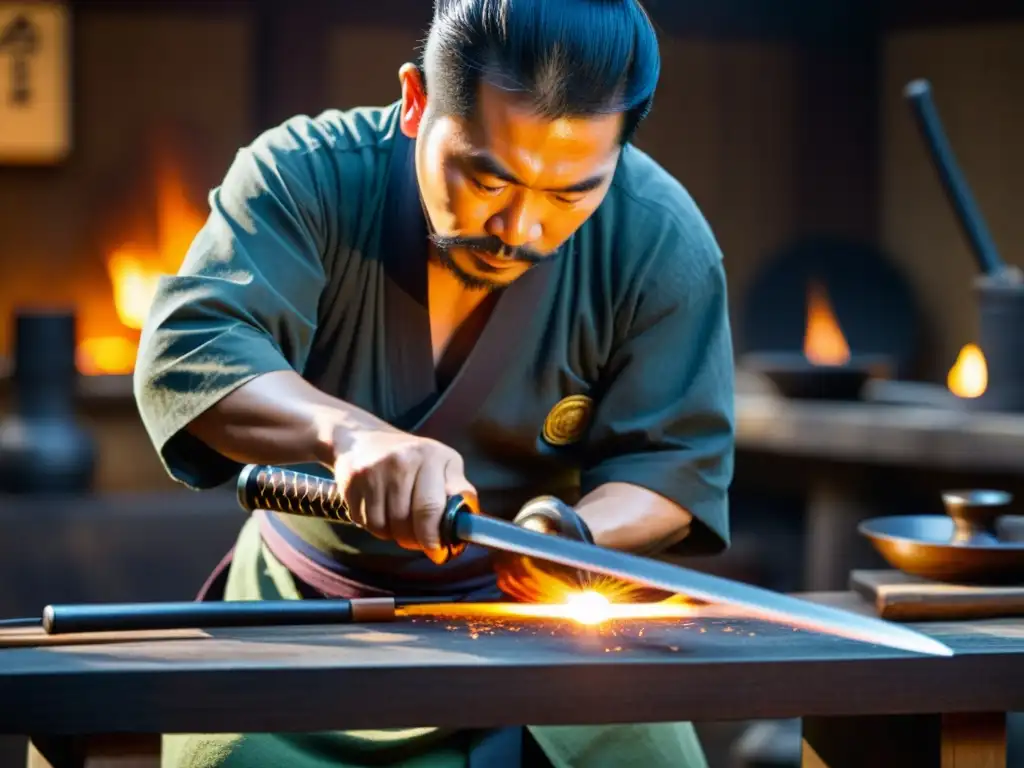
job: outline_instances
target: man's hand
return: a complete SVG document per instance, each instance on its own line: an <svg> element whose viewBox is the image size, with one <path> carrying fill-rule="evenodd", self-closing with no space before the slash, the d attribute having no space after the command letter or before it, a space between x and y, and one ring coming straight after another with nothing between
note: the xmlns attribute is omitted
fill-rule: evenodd
<svg viewBox="0 0 1024 768"><path fill-rule="evenodd" d="M476 490L465 478L463 460L457 452L438 442L389 428L348 430L334 462L335 478L349 507L353 521L378 538L392 540L405 549L422 550L436 563L443 563L448 557L440 539L440 522L448 498L459 493L475 504Z"/></svg>
<svg viewBox="0 0 1024 768"><path fill-rule="evenodd" d="M494 559L499 588L508 595L523 602L562 602L567 594L588 588L591 579L588 573L520 555L495 552ZM528 529L547 534L558 535L593 544L593 538L586 524L574 509L556 498L544 496L528 502L514 519L514 523Z"/></svg>
<svg viewBox="0 0 1024 768"><path fill-rule="evenodd" d="M570 593L593 589L614 602L658 602L671 597L670 593L643 587L606 576L566 567L534 558L508 553L495 553L494 558L499 588L507 595L523 602L563 602ZM517 525L546 534L562 536L594 545L594 538L588 525L577 511L557 498L541 497L527 503L513 520Z"/></svg>

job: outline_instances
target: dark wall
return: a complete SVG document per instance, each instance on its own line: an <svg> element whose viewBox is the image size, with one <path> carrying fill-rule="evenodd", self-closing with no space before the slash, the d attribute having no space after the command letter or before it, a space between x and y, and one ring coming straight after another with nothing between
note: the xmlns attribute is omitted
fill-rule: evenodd
<svg viewBox="0 0 1024 768"><path fill-rule="evenodd" d="M115 332L119 328L103 258L112 249L135 239L145 246L155 232L152 149L178 142L176 152L196 205L205 206L205 191L215 182L235 150L252 132L252 30L244 12L190 13L182 10L145 12L88 6L73 13L73 151L66 164L51 168L0 167L0 261L5 279L0 280L0 355L8 350L10 309L17 302L79 305L83 322L96 332Z"/></svg>
<svg viewBox="0 0 1024 768"><path fill-rule="evenodd" d="M103 256L131 235L144 242L153 235L152 148L171 147L187 179L193 203L204 211L206 191L221 177L235 150L261 129L296 112L369 103L386 103L398 97L397 67L414 56L430 8L427 3L340 4L303 1L292 3L155 3L77 2L74 8L74 151L64 166L38 169L0 168L0 260L11 277L0 284L0 355L7 350L9 308L29 295L52 303L78 301L89 329L118 328ZM750 17L735 31L720 14L694 14L687 23L665 14L655 16L663 33L664 75L650 122L643 129L638 143L680 178L707 213L727 256L734 297L741 297L760 258L805 230L825 226L868 236L872 229L870 113L872 97L861 50L803 47L772 16ZM817 87L814 78L831 77L844 85L843 93ZM751 18L766 32L757 39ZM856 118L836 117L845 108ZM841 175L842 185L826 180Z"/></svg>
<svg viewBox="0 0 1024 768"><path fill-rule="evenodd" d="M946 16L922 27L924 5L906 0L887 6L892 30L877 38L870 14L850 14L851 3L816 4L786 3L790 14L767 13L751 0L731 0L722 4L651 2L662 32L664 72L652 115L637 141L688 187L708 217L725 252L734 315L767 256L806 234L825 232L873 240L886 247L909 276L937 341L932 373L941 377L959 347L974 335L974 308L965 284L973 267L899 97L900 86L911 77L930 76L952 140L1007 260L1021 262L1022 221L1015 191L1023 177L1024 25ZM73 3L73 152L66 164L51 168L0 168L0 356L8 351L10 310L28 297L50 304L78 302L84 324L95 330L119 330L103 255L132 237L144 243L155 235L154 148L166 149L185 181L190 204L203 214L208 190L221 178L236 150L272 123L297 112L393 101L399 94L396 69L415 54L430 7L424 2L342 3L312 0L290 2L133 3L83 0ZM164 477L154 458L135 474L122 471L124 453L148 448L128 401L117 412L117 430L103 466L104 487L151 487Z"/></svg>

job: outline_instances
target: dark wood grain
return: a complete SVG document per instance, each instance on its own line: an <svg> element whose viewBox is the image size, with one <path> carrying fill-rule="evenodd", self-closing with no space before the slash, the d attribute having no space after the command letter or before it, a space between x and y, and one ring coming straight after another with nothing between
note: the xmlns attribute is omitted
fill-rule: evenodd
<svg viewBox="0 0 1024 768"><path fill-rule="evenodd" d="M876 614L882 618L895 621L919 621L971 619L1016 616L1024 616L1024 585L1011 586L957 585L934 582L893 570L854 570L850 575L850 587L874 605Z"/></svg>
<svg viewBox="0 0 1024 768"><path fill-rule="evenodd" d="M738 449L789 456L867 463L882 466L923 467L961 471L1018 472L1024 467L1024 415L975 412L966 409L911 407L864 403L794 401L766 393L738 393L736 398L737 444Z"/></svg>
<svg viewBox="0 0 1024 768"><path fill-rule="evenodd" d="M1024 620L929 624L928 631L958 651L953 658L924 657L758 622L720 618L698 618L671 623L645 622L601 630L537 621L472 622L437 619L405 620L386 625L211 631L210 638L0 650L0 732L47 733L214 731L289 731L410 726L488 727L509 724L554 724L749 719L782 717L1024 709Z"/></svg>

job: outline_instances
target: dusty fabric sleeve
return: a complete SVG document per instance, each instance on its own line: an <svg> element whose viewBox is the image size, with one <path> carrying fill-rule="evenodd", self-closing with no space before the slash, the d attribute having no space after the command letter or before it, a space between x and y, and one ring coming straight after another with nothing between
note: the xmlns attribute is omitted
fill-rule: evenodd
<svg viewBox="0 0 1024 768"><path fill-rule="evenodd" d="M580 477L583 494L607 482L629 483L654 491L687 509L695 517L689 535L670 551L674 554L711 554L729 545L728 493L734 464L734 364L725 275L721 256L712 234L702 220L688 227L669 227L659 239L655 255L639 279L628 325L607 366L588 433L586 465Z"/></svg>
<svg viewBox="0 0 1024 768"><path fill-rule="evenodd" d="M318 141L309 122L294 120L268 132L238 153L222 182L209 196L210 216L190 247L178 274L162 278L142 334L134 376L134 392L144 426L170 476L192 488L208 488L228 481L240 468L184 430L190 422L240 385L262 374L282 370L302 370L316 329L318 304L325 282L324 249L333 236L327 231L331 201L323 195L334 186L326 182Z"/></svg>

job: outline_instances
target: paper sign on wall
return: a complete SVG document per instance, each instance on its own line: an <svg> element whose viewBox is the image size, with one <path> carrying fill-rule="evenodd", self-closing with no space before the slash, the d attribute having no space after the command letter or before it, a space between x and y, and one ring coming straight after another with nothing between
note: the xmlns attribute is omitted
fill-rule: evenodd
<svg viewBox="0 0 1024 768"><path fill-rule="evenodd" d="M0 164L43 164L60 162L70 150L69 13L66 3L45 1L7 2L0 0Z"/></svg>

